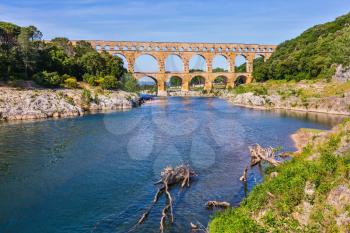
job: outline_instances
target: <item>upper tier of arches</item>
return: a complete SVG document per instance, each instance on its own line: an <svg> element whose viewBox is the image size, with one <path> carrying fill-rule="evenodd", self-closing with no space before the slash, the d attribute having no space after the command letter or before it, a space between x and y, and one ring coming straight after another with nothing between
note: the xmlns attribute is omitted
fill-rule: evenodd
<svg viewBox="0 0 350 233"><path fill-rule="evenodd" d="M224 53L232 52L245 53L252 52L271 53L275 50L277 46L273 45L246 44L228 43L194 43L160 42L144 42L122 41L106 41L92 40L88 42L90 42L94 48L98 50L115 51L124 51L155 52L201 52Z"/></svg>

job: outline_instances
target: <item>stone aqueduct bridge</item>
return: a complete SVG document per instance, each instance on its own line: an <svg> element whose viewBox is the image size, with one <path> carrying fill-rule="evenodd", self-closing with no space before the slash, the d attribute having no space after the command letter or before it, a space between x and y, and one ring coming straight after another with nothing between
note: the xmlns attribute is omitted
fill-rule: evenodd
<svg viewBox="0 0 350 233"><path fill-rule="evenodd" d="M128 63L128 71L132 73L138 79L146 76L150 77L156 81L158 86L158 94L162 95L166 94L166 81L175 76L181 78L182 84L182 91L188 91L191 79L196 76L202 76L205 80L204 88L209 91L213 86L213 81L220 76L225 77L227 87L233 87L237 78L242 78L246 84L252 81L253 62L257 54L264 57L265 61L269 58L276 48L276 46L272 45L221 43L188 43L166 42L143 42L121 41L108 41L90 40L91 45L99 51L105 51L113 55L121 55L125 57ZM136 59L142 55L150 55L158 62L159 71L155 73L135 72L134 67ZM165 63L168 56L176 55L183 61L183 72L165 72ZM189 62L194 55L199 55L205 59L207 66L207 71L190 73ZM216 55L221 55L226 58L229 65L228 72L216 73L212 72L212 62ZM246 60L246 73L235 73L235 60L237 55L242 55Z"/></svg>

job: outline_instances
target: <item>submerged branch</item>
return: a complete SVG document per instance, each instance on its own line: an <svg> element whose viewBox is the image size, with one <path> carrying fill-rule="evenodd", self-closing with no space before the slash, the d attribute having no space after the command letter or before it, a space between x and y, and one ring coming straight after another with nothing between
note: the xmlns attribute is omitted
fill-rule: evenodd
<svg viewBox="0 0 350 233"><path fill-rule="evenodd" d="M170 223L172 224L174 223L173 206L173 200L170 191L170 186L178 185L182 188L190 186L190 179L197 175L189 166L185 165L181 165L174 168L169 166L164 169L161 173L161 179L155 184L161 184L158 190L153 199L151 206L145 211L141 217L138 222L139 225L144 223L148 217L150 212L153 207L158 201L160 197L164 194L166 200L166 204L162 211L162 215L160 221L160 232L163 233L164 231L164 225L167 218L170 213Z"/></svg>

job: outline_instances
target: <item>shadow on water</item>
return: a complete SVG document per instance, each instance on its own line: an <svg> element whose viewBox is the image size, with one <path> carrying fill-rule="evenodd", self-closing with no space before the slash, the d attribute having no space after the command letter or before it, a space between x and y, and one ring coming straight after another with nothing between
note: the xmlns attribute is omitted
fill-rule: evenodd
<svg viewBox="0 0 350 233"><path fill-rule="evenodd" d="M153 198L157 188L152 184L159 178L159 173L165 166L189 163L199 175L188 190L182 191L176 188L172 190L174 201L175 224L167 227L167 232L190 232L189 222L207 223L212 212L207 210L204 205L209 200L219 200L228 201L234 206L238 204L256 184L262 181L261 170L257 167L248 173L248 185L244 186L239 180L244 167L249 161L248 146L256 142L265 146L282 146L287 151L295 150L289 135L302 128L330 129L333 125L341 121L342 117L332 117L322 114L259 111L232 106L226 101L214 98L157 98L140 107L130 111L90 115L78 118L29 122L5 123L0 124L0 232L106 232L127 232L132 228ZM162 201L153 209L145 224L136 228L134 232L158 232Z"/></svg>

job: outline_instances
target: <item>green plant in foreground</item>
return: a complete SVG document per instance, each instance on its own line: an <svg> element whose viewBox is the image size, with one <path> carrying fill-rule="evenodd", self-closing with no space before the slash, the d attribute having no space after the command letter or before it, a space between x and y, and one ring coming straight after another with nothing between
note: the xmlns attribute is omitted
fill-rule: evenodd
<svg viewBox="0 0 350 233"><path fill-rule="evenodd" d="M350 163L350 152L341 157L336 155L335 152L342 141L342 138L348 137L350 124L346 122L341 125L339 130L328 137L325 143L317 146L307 146L302 153L290 160L277 167L269 167L266 171L266 177L264 182L254 187L252 191L247 198L242 201L240 207L227 210L216 214L210 222L209 227L211 233L222 232L228 233L245 232L318 232L326 230L326 232L336 232L337 228L334 220L335 215L324 202L331 189L341 184L348 183L348 178ZM308 226L302 226L293 218L292 214L303 201L305 197L304 189L307 181L315 185L315 196L312 202L313 207ZM277 172L279 176L272 178L268 177L271 172ZM310 156L315 154L319 156L312 160L308 159Z"/></svg>
<svg viewBox="0 0 350 233"><path fill-rule="evenodd" d="M70 77L64 80L65 87L69 88L74 89L78 87L78 84L76 78L72 77Z"/></svg>
<svg viewBox="0 0 350 233"><path fill-rule="evenodd" d="M93 100L91 93L92 92L86 89L83 89L81 99L83 104L85 105L89 105Z"/></svg>
<svg viewBox="0 0 350 233"><path fill-rule="evenodd" d="M35 75L34 74L34 79L37 84L47 87L60 87L63 82L63 77L62 77L56 72L48 72L44 71Z"/></svg>

